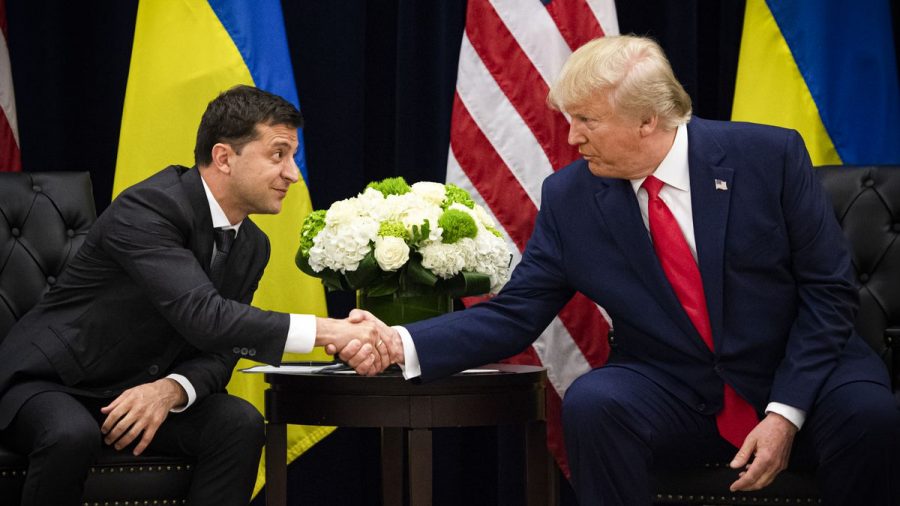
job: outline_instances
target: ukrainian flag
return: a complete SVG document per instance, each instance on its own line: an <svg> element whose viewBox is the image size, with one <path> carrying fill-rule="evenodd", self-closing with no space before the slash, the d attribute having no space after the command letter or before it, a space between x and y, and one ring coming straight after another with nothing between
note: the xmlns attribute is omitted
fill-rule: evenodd
<svg viewBox="0 0 900 506"><path fill-rule="evenodd" d="M888 0L747 0L736 85L732 119L781 126L798 130L804 139L814 165L835 164L900 164L900 92L891 23L891 9Z"/></svg>
<svg viewBox="0 0 900 506"><path fill-rule="evenodd" d="M141 0L139 4L119 142L113 195L170 164L193 165L193 150L200 119L208 103L222 91L238 84L250 84L279 95L299 106L279 0ZM279 215L257 215L252 218L271 238L271 258L252 304L275 311L327 315L322 285L318 280L304 275L294 267L293 257L299 245L299 227L311 208L301 131L297 160L304 177L290 190ZM288 426L288 460L294 459L334 429L329 427ZM228 387L229 392L247 399L262 411L265 385L261 376L235 373ZM261 462L255 492L264 484L264 469ZM287 357L291 359L327 359L318 349L315 356ZM238 368L253 365L242 360Z"/></svg>

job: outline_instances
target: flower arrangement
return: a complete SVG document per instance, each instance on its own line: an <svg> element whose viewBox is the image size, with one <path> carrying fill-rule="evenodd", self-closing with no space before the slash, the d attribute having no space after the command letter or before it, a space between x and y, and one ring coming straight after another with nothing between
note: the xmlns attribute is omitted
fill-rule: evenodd
<svg viewBox="0 0 900 506"><path fill-rule="evenodd" d="M492 218L466 191L452 184L421 182L410 185L401 177L371 183L358 196L336 202L327 210L315 210L303 222L296 264L304 273L321 278L328 290L361 290L371 297L394 295L402 297L435 294L447 294L456 297L496 293L508 280L512 255Z"/></svg>

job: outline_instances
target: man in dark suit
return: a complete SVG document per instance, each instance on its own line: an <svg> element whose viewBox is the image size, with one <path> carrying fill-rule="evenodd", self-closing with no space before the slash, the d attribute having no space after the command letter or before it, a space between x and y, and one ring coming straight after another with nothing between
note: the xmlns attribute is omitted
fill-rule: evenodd
<svg viewBox="0 0 900 506"><path fill-rule="evenodd" d="M289 187L299 179L294 160L302 118L298 110L284 99L249 86L237 86L211 101L201 120L195 150L196 168L171 166L123 192L97 220L81 248L43 300L11 329L0 349L0 441L30 457L22 505L79 505L88 468L103 443L140 454L146 449L196 458L189 504L241 505L249 502L265 432L262 417L252 405L224 391L233 369L240 356L278 365L284 351L305 353L315 345L368 352L379 344L374 325L260 310L249 305L269 257L269 239L247 216L254 213L278 213ZM363 353L369 362L350 361L365 371L374 370L375 355Z"/></svg>
<svg viewBox="0 0 900 506"><path fill-rule="evenodd" d="M789 462L816 463L826 504L899 504L900 413L892 396L884 365L853 329L857 306L855 280L844 239L797 132L772 127L691 119L691 104L657 43L641 37L625 36L594 40L572 54L548 100L571 117L569 140L584 157L546 179L534 232L509 283L495 299L464 311L399 328L391 343L393 360L404 363L406 376L428 380L506 357L527 348L577 290L606 308L615 329L617 346L607 365L583 375L569 387L563 402L563 424L573 483L581 505L631 505L650 504L649 468L653 465L678 465L705 460L729 459L737 474L732 491L756 490L768 485Z"/></svg>

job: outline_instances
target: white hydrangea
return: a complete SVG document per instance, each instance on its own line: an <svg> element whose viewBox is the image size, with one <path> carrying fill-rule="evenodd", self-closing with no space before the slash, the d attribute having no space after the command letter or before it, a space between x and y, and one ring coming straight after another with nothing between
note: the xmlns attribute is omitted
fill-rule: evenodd
<svg viewBox="0 0 900 506"><path fill-rule="evenodd" d="M331 208L326 215L326 225L314 239L309 255L309 265L315 272L319 272L326 268L341 272L355 271L362 259L367 255L371 248L371 243L376 239L380 223L370 217L356 216L354 221L344 224L328 224Z"/></svg>
<svg viewBox="0 0 900 506"><path fill-rule="evenodd" d="M387 206L391 211L391 218L404 224L404 225L411 234L413 226L421 227L426 221L430 221L430 228L436 228L442 211L439 205L432 204L416 193L411 192L406 194L397 196L389 196L387 200L389 201Z"/></svg>
<svg viewBox="0 0 900 506"><path fill-rule="evenodd" d="M448 279L460 273L463 269L465 265L465 256L458 243L453 244L431 243L420 248L419 251L423 258L422 263L423 267L427 268L437 276L443 279Z"/></svg>

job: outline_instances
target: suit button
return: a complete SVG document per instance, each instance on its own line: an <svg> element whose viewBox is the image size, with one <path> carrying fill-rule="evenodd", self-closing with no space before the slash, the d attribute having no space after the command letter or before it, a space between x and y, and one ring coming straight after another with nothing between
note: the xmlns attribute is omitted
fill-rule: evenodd
<svg viewBox="0 0 900 506"><path fill-rule="evenodd" d="M151 375L155 375L159 372L159 368L158 365L154 364L155 365L151 365L148 369L148 373Z"/></svg>
<svg viewBox="0 0 900 506"><path fill-rule="evenodd" d="M248 355L249 351L248 348L244 347L246 348L241 348L240 353L245 356Z"/></svg>
<svg viewBox="0 0 900 506"><path fill-rule="evenodd" d="M69 228L66 232L66 233L69 238L74 237L75 233L74 230L70 229Z"/></svg>
<svg viewBox="0 0 900 506"><path fill-rule="evenodd" d="M20 235L20 229L15 227L11 229L11 235L14 237L19 237Z"/></svg>
<svg viewBox="0 0 900 506"><path fill-rule="evenodd" d="M864 186L869 187L870 187L874 186L875 182L874 179L869 178L863 181Z"/></svg>
<svg viewBox="0 0 900 506"><path fill-rule="evenodd" d="M724 370L723 366L720 364L715 364L714 369L714 370L717 374L721 374Z"/></svg>
<svg viewBox="0 0 900 506"><path fill-rule="evenodd" d="M234 354L240 354L241 352L241 348L239 347L234 347L232 351L233 351Z"/></svg>
<svg viewBox="0 0 900 506"><path fill-rule="evenodd" d="M37 192L41 192L42 190L42 189L39 185L35 185L32 187L33 191Z"/></svg>
<svg viewBox="0 0 900 506"><path fill-rule="evenodd" d="M860 274L858 278L861 283L865 283L869 281L870 277L868 274L862 273L864 274Z"/></svg>
<svg viewBox="0 0 900 506"><path fill-rule="evenodd" d="M701 403L696 406L697 411L698 411L702 412L706 410L706 405L707 404Z"/></svg>
<svg viewBox="0 0 900 506"><path fill-rule="evenodd" d="M56 282L56 278L53 276L48 276L46 282L50 285L54 285Z"/></svg>
<svg viewBox="0 0 900 506"><path fill-rule="evenodd" d="M250 348L248 353L251 357L256 355L256 350L254 348Z"/></svg>

